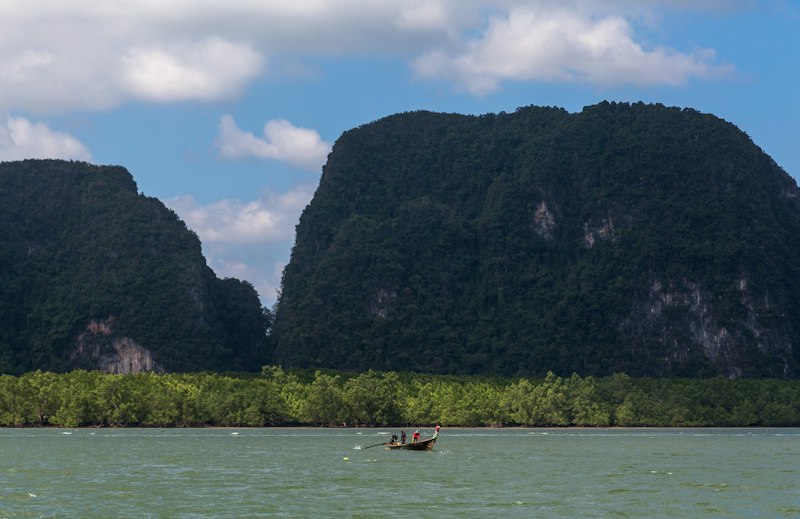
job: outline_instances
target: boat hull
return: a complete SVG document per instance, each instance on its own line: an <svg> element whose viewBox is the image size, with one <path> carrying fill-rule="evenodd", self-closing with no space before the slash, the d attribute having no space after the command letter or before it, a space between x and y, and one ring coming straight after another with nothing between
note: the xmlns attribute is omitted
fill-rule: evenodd
<svg viewBox="0 0 800 519"><path fill-rule="evenodd" d="M404 444L395 442L386 444L386 450L415 450L428 451L432 450L436 440L434 437L429 439L423 440L413 443L406 443Z"/></svg>

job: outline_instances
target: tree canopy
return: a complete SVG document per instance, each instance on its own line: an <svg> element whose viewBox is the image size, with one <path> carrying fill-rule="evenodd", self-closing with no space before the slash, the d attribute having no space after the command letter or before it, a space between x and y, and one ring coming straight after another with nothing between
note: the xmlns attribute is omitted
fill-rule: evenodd
<svg viewBox="0 0 800 519"><path fill-rule="evenodd" d="M800 382L796 380L731 380L721 377L705 379L665 379L635 378L620 374L604 377L558 376L550 372L542 378L517 378L431 375L427 374L369 371L358 374L327 371L287 371L275 366L265 366L260 374L239 375L206 373L136 374L105 374L95 371L77 370L63 374L37 371L18 376L0 375L0 426L94 426L117 427L248 426L253 427L291 425L336 426L530 426L544 427L675 426L800 426Z"/></svg>

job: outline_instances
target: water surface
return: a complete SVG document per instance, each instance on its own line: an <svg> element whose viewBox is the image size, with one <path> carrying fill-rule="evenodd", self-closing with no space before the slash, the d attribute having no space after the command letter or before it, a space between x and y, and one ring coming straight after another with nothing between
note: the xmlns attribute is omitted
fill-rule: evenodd
<svg viewBox="0 0 800 519"><path fill-rule="evenodd" d="M392 429L0 429L0 518L66 518L157 517L162 518L271 517L670 517L800 517L800 429L444 429L433 452L391 451L365 447L388 439Z"/></svg>

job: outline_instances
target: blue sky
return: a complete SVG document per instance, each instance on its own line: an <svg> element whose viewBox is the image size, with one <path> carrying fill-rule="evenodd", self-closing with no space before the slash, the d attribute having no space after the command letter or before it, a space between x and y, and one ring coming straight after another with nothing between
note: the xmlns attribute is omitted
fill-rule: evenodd
<svg viewBox="0 0 800 519"><path fill-rule="evenodd" d="M336 0L224 0L116 1L0 0L0 161L28 158L63 158L126 166L145 195L157 197L174 210L200 236L208 263L220 277L244 278L256 286L266 306L274 303L282 269L289 257L298 217L313 195L329 149L343 131L394 113L420 109L471 114L514 110L525 105L559 106L573 112L600 101L655 102L712 113L738 126L796 179L800 178L800 0L527 0Z"/></svg>

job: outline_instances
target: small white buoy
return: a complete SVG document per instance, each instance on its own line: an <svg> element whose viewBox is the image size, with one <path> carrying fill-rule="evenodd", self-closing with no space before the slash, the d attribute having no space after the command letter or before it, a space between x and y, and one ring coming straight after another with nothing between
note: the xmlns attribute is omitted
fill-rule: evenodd
<svg viewBox="0 0 800 519"><path fill-rule="evenodd" d="M31 497L35 498L36 496L37 498L36 494L32 493L27 494Z"/></svg>
<svg viewBox="0 0 800 519"><path fill-rule="evenodd" d="M349 458L347 457L343 457L344 462L345 461L349 461Z"/></svg>

